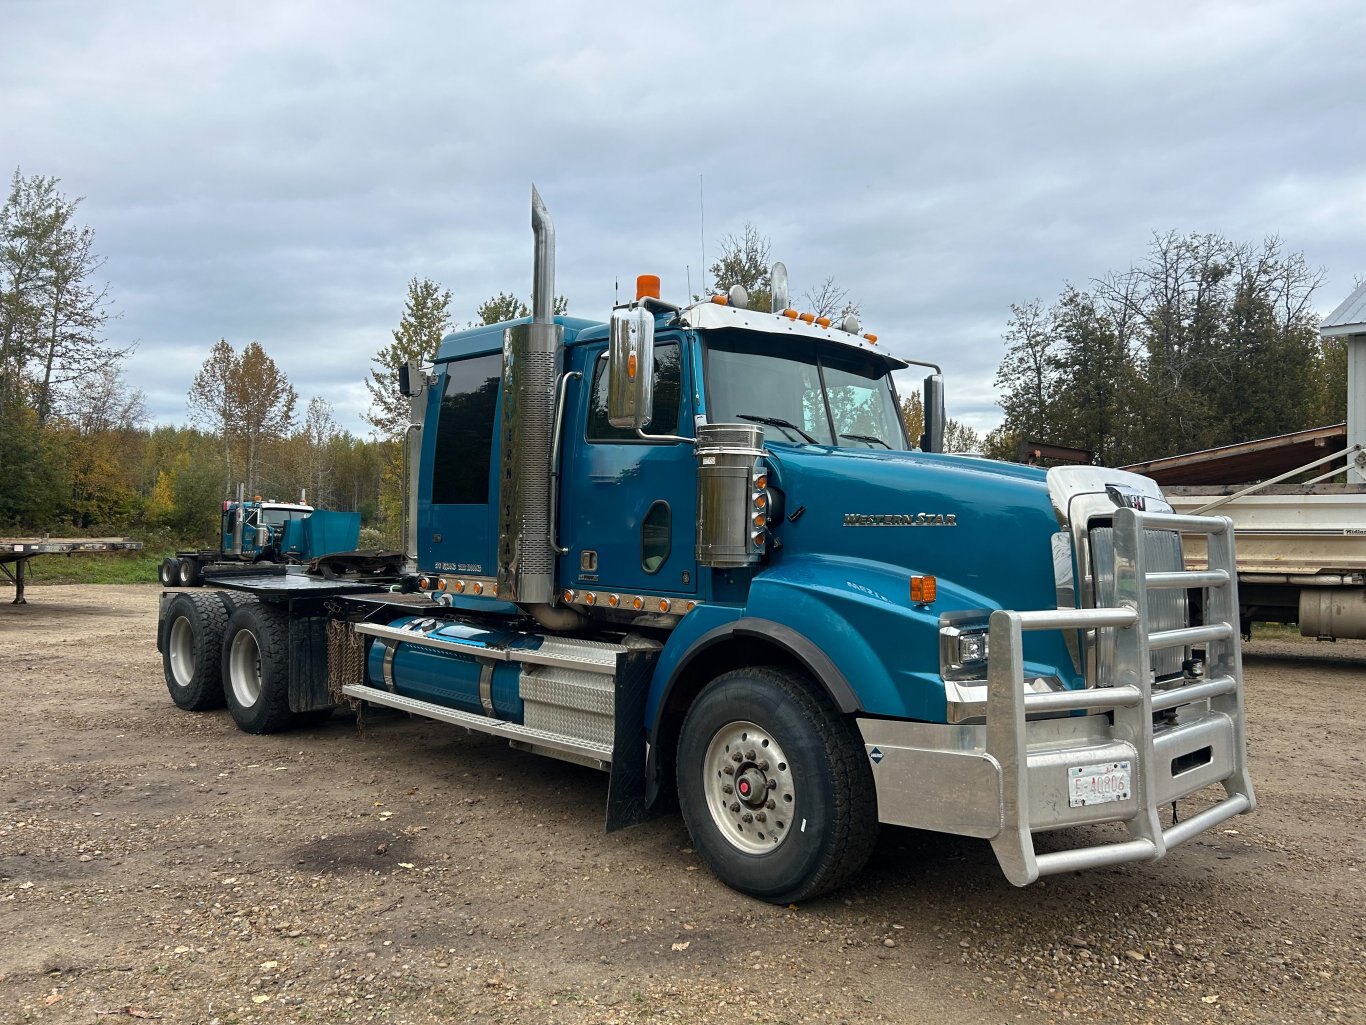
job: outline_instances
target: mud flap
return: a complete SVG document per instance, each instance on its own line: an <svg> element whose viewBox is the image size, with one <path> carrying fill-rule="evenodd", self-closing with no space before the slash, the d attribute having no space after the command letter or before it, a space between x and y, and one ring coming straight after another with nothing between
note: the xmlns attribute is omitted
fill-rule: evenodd
<svg viewBox="0 0 1366 1025"><path fill-rule="evenodd" d="M618 656L615 686L613 752L606 813L606 831L611 832L647 821L662 813L646 806L646 737L644 715L651 676L658 657L657 651L626 651Z"/></svg>

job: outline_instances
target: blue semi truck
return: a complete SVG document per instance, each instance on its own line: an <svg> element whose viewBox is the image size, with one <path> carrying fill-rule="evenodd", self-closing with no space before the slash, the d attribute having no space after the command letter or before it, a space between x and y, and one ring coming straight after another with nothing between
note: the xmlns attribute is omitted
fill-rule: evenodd
<svg viewBox="0 0 1366 1025"><path fill-rule="evenodd" d="M513 747L606 770L608 830L678 807L697 848L718 878L744 893L783 904L836 888L864 866L881 822L987 839L1008 879L1021 886L1050 873L1152 859L1256 804L1246 762L1233 535L1227 518L1174 515L1155 483L1130 473L1089 466L1040 469L942 453L943 389L936 366L925 382L926 434L911 440L901 422L893 374L909 366L849 318L839 324L789 308L784 268L775 265L772 309L751 311L742 289L685 307L663 301L649 276L606 323L554 315L554 230L533 188L534 316L446 336L432 367L410 366L399 376L412 407L406 566L383 586L304 574L226 580L215 590L163 593L158 642L172 699L188 710L226 703L240 728L257 734L315 721L339 705L384 706L508 739ZM1184 570L1181 534L1206 537L1209 568ZM1104 824L1108 829L1064 831L1038 852L1035 833Z"/></svg>

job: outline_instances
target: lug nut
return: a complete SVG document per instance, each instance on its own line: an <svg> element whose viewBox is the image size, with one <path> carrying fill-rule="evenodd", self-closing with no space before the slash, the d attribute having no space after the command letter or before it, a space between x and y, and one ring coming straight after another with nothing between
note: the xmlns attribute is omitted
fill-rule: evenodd
<svg viewBox="0 0 1366 1025"><path fill-rule="evenodd" d="M762 823L767 821L767 816L763 811L759 811L761 812L756 813L755 818L758 822Z"/></svg>
<svg viewBox="0 0 1366 1025"><path fill-rule="evenodd" d="M742 821L749 823L754 821L754 816L749 813L745 813L742 817Z"/></svg>
<svg viewBox="0 0 1366 1025"><path fill-rule="evenodd" d="M725 764L722 769L723 773L727 775L733 775L735 771L734 765L729 764Z"/></svg>
<svg viewBox="0 0 1366 1025"><path fill-rule="evenodd" d="M730 784L726 784L722 786L723 793L729 794L733 793L733 788Z"/></svg>
<svg viewBox="0 0 1366 1025"><path fill-rule="evenodd" d="M763 760L758 763L757 768L762 772L766 773L769 769L769 764L767 760Z"/></svg>
<svg viewBox="0 0 1366 1025"><path fill-rule="evenodd" d="M729 806L729 810L733 813L739 812L740 808L740 804L737 802L732 802Z"/></svg>
<svg viewBox="0 0 1366 1025"><path fill-rule="evenodd" d="M743 757L739 751L731 753L731 760L736 763L742 763Z"/></svg>
<svg viewBox="0 0 1366 1025"><path fill-rule="evenodd" d="M777 781L772 779L768 779L766 783L767 789L771 791L777 789Z"/></svg>
<svg viewBox="0 0 1366 1025"><path fill-rule="evenodd" d="M767 809L772 810L776 807L776 802L771 798L766 801L765 806Z"/></svg>
<svg viewBox="0 0 1366 1025"><path fill-rule="evenodd" d="M750 761L755 761L756 757L756 753L753 749L745 752L745 758Z"/></svg>

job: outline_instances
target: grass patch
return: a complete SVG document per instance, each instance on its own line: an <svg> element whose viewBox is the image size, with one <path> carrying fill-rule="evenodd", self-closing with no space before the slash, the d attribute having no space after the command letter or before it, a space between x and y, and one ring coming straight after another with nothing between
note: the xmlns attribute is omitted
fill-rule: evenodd
<svg viewBox="0 0 1366 1025"><path fill-rule="evenodd" d="M41 555L29 561L26 570L26 582L31 585L52 584L150 584L158 582L158 567L163 559L174 554L174 549L145 550L137 552L88 553Z"/></svg>

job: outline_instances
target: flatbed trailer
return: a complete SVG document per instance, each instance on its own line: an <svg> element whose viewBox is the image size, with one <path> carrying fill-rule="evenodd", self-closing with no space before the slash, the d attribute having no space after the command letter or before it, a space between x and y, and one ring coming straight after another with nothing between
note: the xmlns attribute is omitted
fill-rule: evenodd
<svg viewBox="0 0 1366 1025"><path fill-rule="evenodd" d="M27 604L25 596L25 580L27 563L37 556L58 554L69 555L142 550L144 543L124 538L90 538L72 539L50 538L0 538L0 572L14 584L16 591L12 604Z"/></svg>

